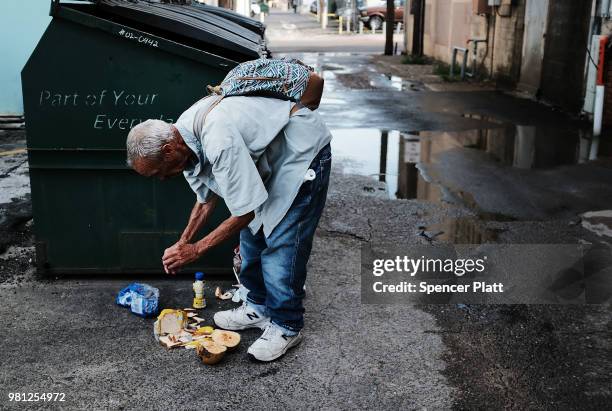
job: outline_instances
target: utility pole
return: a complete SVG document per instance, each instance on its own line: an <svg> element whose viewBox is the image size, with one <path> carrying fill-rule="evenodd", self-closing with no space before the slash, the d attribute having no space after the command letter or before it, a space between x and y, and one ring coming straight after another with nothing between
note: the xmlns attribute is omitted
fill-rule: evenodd
<svg viewBox="0 0 612 411"><path fill-rule="evenodd" d="M393 55L393 45L394 23L394 19L395 15L394 10L395 7L394 0L387 0L386 15L386 33L385 48L384 55Z"/></svg>
<svg viewBox="0 0 612 411"><path fill-rule="evenodd" d="M321 28L325 30L327 28L328 22L328 0L320 0L319 7L321 14Z"/></svg>
<svg viewBox="0 0 612 411"><path fill-rule="evenodd" d="M413 15L413 30L412 47L411 54L415 56L423 56L423 42L424 20L424 16L425 8L423 4L424 0L412 0L411 5L411 12Z"/></svg>
<svg viewBox="0 0 612 411"><path fill-rule="evenodd" d="M357 32L358 30L359 17L358 14L357 0L352 0L352 11L353 9L352 18L352 23L353 31Z"/></svg>

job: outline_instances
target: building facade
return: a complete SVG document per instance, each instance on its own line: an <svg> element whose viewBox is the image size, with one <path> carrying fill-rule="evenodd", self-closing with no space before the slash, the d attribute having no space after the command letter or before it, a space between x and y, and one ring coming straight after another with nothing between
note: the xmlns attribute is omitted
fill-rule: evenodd
<svg viewBox="0 0 612 411"><path fill-rule="evenodd" d="M416 51L440 61L450 63L453 47L466 48L469 54L469 66L482 76L490 77L503 84L570 111L577 112L583 107L586 84L587 62L587 52L598 16L597 11L600 0L412 0L406 6L406 54Z"/></svg>

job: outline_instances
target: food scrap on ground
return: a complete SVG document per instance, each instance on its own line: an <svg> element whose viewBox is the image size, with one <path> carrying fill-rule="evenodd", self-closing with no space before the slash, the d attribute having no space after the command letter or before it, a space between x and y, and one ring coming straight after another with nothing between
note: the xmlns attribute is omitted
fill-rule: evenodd
<svg viewBox="0 0 612 411"><path fill-rule="evenodd" d="M161 345L165 347L166 349L170 349L182 346L187 343L192 342L193 338L191 334L185 331L183 331L177 334L171 334L159 337L159 341Z"/></svg>
<svg viewBox="0 0 612 411"><path fill-rule="evenodd" d="M219 345L209 340L210 341L205 341L196 347L196 352L204 364L212 365L218 363L224 356L227 349L225 346Z"/></svg>
<svg viewBox="0 0 612 411"><path fill-rule="evenodd" d="M204 327L199 327L194 333L194 335L209 335L213 333L214 329L212 326L202 326Z"/></svg>
<svg viewBox="0 0 612 411"><path fill-rule="evenodd" d="M154 324L154 331L156 336L159 336L169 334L179 334L186 326L188 317L186 312L182 310L164 309L159 315L157 320Z"/></svg>
<svg viewBox="0 0 612 411"><path fill-rule="evenodd" d="M211 365L219 362L224 357L226 352L235 348L240 343L240 336L237 332L222 330L214 330L212 334L212 338L203 340L196 348L196 352L202 361L203 363Z"/></svg>
<svg viewBox="0 0 612 411"><path fill-rule="evenodd" d="M232 299L236 291L237 290L232 289L225 292L222 292L221 288L217 287L215 291L215 297L219 299L224 300Z"/></svg>
<svg viewBox="0 0 612 411"><path fill-rule="evenodd" d="M203 363L211 365L219 362L224 357L226 352L232 350L237 347L241 339L239 334L235 332L215 329L211 326L200 326L199 323L206 321L197 315L197 311L188 309L163 309L154 324L154 334L159 343L168 350L179 348L191 349L195 349L196 353Z"/></svg>
<svg viewBox="0 0 612 411"><path fill-rule="evenodd" d="M241 337L238 333L231 331L221 330L217 329L212 332L212 340L216 343L220 345L226 346L228 349L232 349L236 347L240 342Z"/></svg>

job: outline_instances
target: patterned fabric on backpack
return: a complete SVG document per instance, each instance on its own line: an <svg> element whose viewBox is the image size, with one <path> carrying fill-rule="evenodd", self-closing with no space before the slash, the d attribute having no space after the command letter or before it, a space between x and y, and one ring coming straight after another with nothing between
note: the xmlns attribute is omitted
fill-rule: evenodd
<svg viewBox="0 0 612 411"><path fill-rule="evenodd" d="M239 96L252 95L273 97L298 102L302 96L306 88L312 68L295 59L261 59L241 63L230 71L220 85L215 87L208 86L209 92L224 96Z"/></svg>

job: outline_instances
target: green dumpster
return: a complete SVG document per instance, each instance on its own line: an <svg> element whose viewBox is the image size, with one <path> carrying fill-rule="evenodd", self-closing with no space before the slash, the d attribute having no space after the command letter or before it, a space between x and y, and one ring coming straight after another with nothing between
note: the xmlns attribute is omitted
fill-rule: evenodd
<svg viewBox="0 0 612 411"><path fill-rule="evenodd" d="M256 58L265 53L262 35L233 22L191 6L110 0L74 4L54 0L51 9L52 21L23 70L22 75L35 237L38 269L44 273L162 273L161 257L163 250L177 240L188 219L195 197L181 176L162 182L141 177L125 166L125 139L131 127L151 117L171 122L195 101L206 94L206 85L218 83L238 62ZM220 274L231 272L232 250L238 239L216 249L186 269ZM215 227L229 215L226 206L220 202L209 226Z"/></svg>

